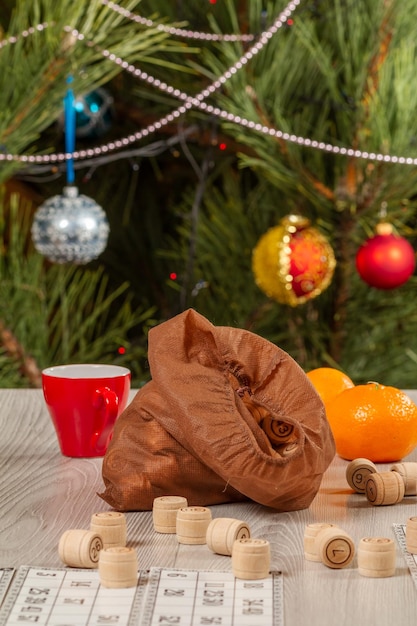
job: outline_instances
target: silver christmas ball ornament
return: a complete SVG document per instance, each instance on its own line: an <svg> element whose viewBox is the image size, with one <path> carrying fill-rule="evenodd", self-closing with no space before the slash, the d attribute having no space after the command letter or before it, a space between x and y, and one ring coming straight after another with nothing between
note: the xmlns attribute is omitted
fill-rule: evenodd
<svg viewBox="0 0 417 626"><path fill-rule="evenodd" d="M65 186L62 195L57 195L44 202L35 213L31 231L33 241L37 251L51 261L57 263L64 263L85 264L97 258L106 247L109 233L109 224L104 210L93 200L85 195L79 194L77 186Z"/></svg>

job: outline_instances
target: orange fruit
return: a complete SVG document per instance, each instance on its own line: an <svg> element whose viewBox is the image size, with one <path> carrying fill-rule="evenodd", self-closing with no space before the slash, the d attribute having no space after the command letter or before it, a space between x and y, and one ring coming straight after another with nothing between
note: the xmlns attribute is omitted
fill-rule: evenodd
<svg viewBox="0 0 417 626"><path fill-rule="evenodd" d="M325 367L320 367L310 371L306 374L318 393L324 404L326 404L336 396L343 391L354 386L354 384L350 378L341 371L335 368Z"/></svg>
<svg viewBox="0 0 417 626"><path fill-rule="evenodd" d="M374 462L390 462L397 461L410 454L417 444L417 406L404 392L396 388L373 382L363 385L357 385L343 391L326 404L326 413L335 440L337 453L343 458L350 460L361 457L366 458Z"/></svg>

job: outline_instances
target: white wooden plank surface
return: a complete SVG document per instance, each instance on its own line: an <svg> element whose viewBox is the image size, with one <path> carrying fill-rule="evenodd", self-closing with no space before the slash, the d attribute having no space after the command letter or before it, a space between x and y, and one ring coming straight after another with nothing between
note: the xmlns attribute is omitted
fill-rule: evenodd
<svg viewBox="0 0 417 626"><path fill-rule="evenodd" d="M346 569L332 570L319 563L305 561L303 554L303 536L306 523L321 521L336 523L350 534L357 545L361 538L368 535L394 537L392 523L404 523L412 515L417 515L417 497L408 497L395 506L377 507L368 504L365 497L352 493L345 479L346 462L336 457L324 477L321 489L309 509L290 513L278 513L251 502L240 504L212 506L213 517L235 517L249 522L253 536L267 538L271 543L272 567L284 573L284 622L286 626L349 626L353 625L414 626L417 622L417 591L401 551L397 555L397 571L395 577L384 579L369 579L359 576L355 561ZM62 566L57 550L60 535L69 528L88 528L92 513L110 508L97 495L103 488L101 476L101 459L70 459L61 456L52 426L40 390L0 390L0 567L16 567L23 565ZM213 554L206 546L184 546L177 543L175 536L153 533L151 512L127 513L129 544L138 548L139 568L144 569L150 566L231 570L230 558ZM408 391L409 395L417 402L417 391ZM405 460L417 460L416 451ZM380 470L390 468L381 464Z"/></svg>

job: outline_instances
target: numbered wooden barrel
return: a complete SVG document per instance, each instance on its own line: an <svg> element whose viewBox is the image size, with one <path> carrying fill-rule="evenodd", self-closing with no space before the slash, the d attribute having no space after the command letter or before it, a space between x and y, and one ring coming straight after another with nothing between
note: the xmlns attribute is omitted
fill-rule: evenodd
<svg viewBox="0 0 417 626"><path fill-rule="evenodd" d="M127 534L127 529L126 518L123 513L114 511L110 511L106 512L101 512L93 514L91 519L90 528L93 532L98 533L102 538L104 548L122 546L126 546Z"/></svg>
<svg viewBox="0 0 417 626"><path fill-rule="evenodd" d="M174 534L176 533L176 518L179 509L187 507L188 503L185 497L174 495L168 495L155 498L153 502L153 511L152 511L154 530L159 533Z"/></svg>
<svg viewBox="0 0 417 626"><path fill-rule="evenodd" d="M321 557L318 552L318 543L317 538L322 530L329 528L335 528L336 525L328 523L320 522L308 524L305 528L304 535L304 555L306 559L310 561L321 562Z"/></svg>
<svg viewBox="0 0 417 626"><path fill-rule="evenodd" d="M334 569L339 569L348 566L353 560L355 552L355 546L353 540L344 530L337 527L333 527L322 530L319 534L317 539L318 545L318 553L322 562L327 566Z"/></svg>
<svg viewBox="0 0 417 626"><path fill-rule="evenodd" d="M365 458L358 458L351 461L346 468L346 478L349 485L352 489L358 493L365 493L365 488L366 480L371 473L377 472L377 469L373 462Z"/></svg>
<svg viewBox="0 0 417 626"><path fill-rule="evenodd" d="M287 422L271 419L273 418L266 418L262 420L261 425L262 428L269 439L273 444L282 444L289 441L293 435L294 431L294 425Z"/></svg>
<svg viewBox="0 0 417 626"><path fill-rule="evenodd" d="M137 582L138 566L138 562L136 550L130 547L113 547L111 548L103 549L100 553L98 568L99 572L100 582L104 587L111 588L126 588L136 586Z"/></svg>
<svg viewBox="0 0 417 626"><path fill-rule="evenodd" d="M93 531L82 529L71 529L64 532L59 541L58 552L60 557L64 564L71 567L88 568L98 568L99 555L103 548L103 542L101 536Z"/></svg>
<svg viewBox="0 0 417 626"><path fill-rule="evenodd" d="M413 516L408 519L406 525L406 550L412 554L417 554L417 516Z"/></svg>
<svg viewBox="0 0 417 626"><path fill-rule="evenodd" d="M232 570L235 577L240 579L251 580L262 579L268 577L270 569L270 545L268 541L260 538L250 538L246 539L239 539L234 542L232 553Z"/></svg>
<svg viewBox="0 0 417 626"><path fill-rule="evenodd" d="M396 564L396 550L394 541L392 539L383 537L365 537L360 540L357 557L358 563L358 571L361 576L379 578L390 577L395 574Z"/></svg>
<svg viewBox="0 0 417 626"><path fill-rule="evenodd" d="M185 507L178 510L176 521L176 533L178 542L182 544L205 544L206 540L207 530L212 518L211 510L205 507L194 506L192 507Z"/></svg>
<svg viewBox="0 0 417 626"><path fill-rule="evenodd" d="M291 441L287 443L279 446L274 446L275 451L279 453L282 457L287 457L300 453L301 449L298 442L296 441Z"/></svg>
<svg viewBox="0 0 417 626"><path fill-rule="evenodd" d="M392 471L386 471L388 472L374 473L369 475L366 480L365 487L366 496L368 501L375 506L396 504L402 500L405 494L405 487L404 480L398 472Z"/></svg>
<svg viewBox="0 0 417 626"><path fill-rule="evenodd" d="M405 496L417 495L417 462L404 462L395 464L391 467L391 471L395 471L399 473L402 477L404 481L405 489Z"/></svg>
<svg viewBox="0 0 417 626"><path fill-rule="evenodd" d="M250 529L246 522L231 518L214 518L209 524L206 535L206 542L209 548L215 553L228 556L232 554L233 545L236 540L241 539L249 538L251 534Z"/></svg>

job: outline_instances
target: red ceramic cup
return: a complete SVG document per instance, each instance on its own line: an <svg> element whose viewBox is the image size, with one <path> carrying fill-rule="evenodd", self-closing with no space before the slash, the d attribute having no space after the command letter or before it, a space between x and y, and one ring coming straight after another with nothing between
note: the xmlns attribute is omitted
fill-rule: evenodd
<svg viewBox="0 0 417 626"><path fill-rule="evenodd" d="M42 379L44 398L55 429L62 454L71 457L99 457L104 455L111 437L115 421L127 405L130 388L131 375L129 369L120 366L95 364L71 364L50 367L42 371Z"/></svg>

